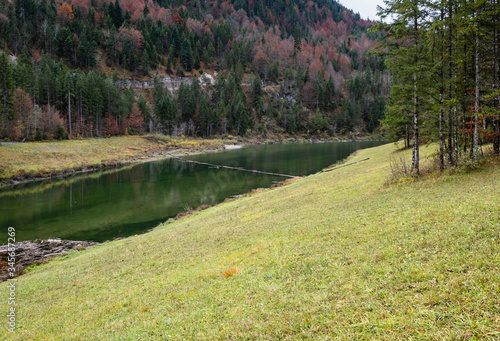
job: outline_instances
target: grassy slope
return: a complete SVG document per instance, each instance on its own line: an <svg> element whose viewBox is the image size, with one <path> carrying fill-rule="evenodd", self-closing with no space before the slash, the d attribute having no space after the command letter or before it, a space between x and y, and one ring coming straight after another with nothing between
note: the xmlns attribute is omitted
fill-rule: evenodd
<svg viewBox="0 0 500 341"><path fill-rule="evenodd" d="M18 340L81 340L222 339L340 339L486 339L500 335L500 195L500 169L498 165L470 174L445 175L388 187L383 185L389 172L389 159L395 155L393 144L358 152L350 161L371 157L369 161L302 179L285 186L222 204L156 229L150 233L110 243L70 255L35 269L18 279ZM225 277L220 274L235 267L239 270L233 276ZM0 287L6 302L7 284L3 283ZM2 304L2 316L6 315L7 304ZM6 337L7 331L2 327L0 338Z"/></svg>
<svg viewBox="0 0 500 341"><path fill-rule="evenodd" d="M0 145L0 182L15 178L20 179L35 177L56 175L69 170L79 170L85 168L100 168L104 166L116 164L151 156L152 155L167 150L186 152L221 148L224 144L223 140L178 139L166 137L160 137L160 141L156 136L121 136L103 139L92 138L77 140L42 142L34 142Z"/></svg>

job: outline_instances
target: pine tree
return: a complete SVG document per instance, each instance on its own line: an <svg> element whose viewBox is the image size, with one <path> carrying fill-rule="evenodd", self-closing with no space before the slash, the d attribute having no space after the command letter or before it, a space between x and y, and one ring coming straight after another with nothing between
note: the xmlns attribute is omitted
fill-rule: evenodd
<svg viewBox="0 0 500 341"><path fill-rule="evenodd" d="M170 49L173 54L173 57L178 57L181 49L181 42L180 37L179 30L177 25L174 25L172 28L170 37L171 43Z"/></svg>
<svg viewBox="0 0 500 341"><path fill-rule="evenodd" d="M301 48L302 32L300 27L297 23L296 25L293 32L294 44L294 50L295 54L296 54L301 51Z"/></svg>
<svg viewBox="0 0 500 341"><path fill-rule="evenodd" d="M375 27L388 31L384 46L388 48L387 54L389 58L389 69L394 72L395 78L400 86L399 91L411 96L412 108L413 142L412 165L411 170L419 176L420 170L420 162L419 157L421 118L423 107L422 99L425 85L429 84L429 73L430 65L429 61L430 47L425 38L425 33L428 28L428 22L427 1L417 0L389 0L385 2L386 8L381 11L383 19L391 15L393 23L389 24L380 24Z"/></svg>
<svg viewBox="0 0 500 341"><path fill-rule="evenodd" d="M192 52L191 45L188 39L184 38L182 42L181 49L181 61L183 66L186 71L190 72L192 69L193 57Z"/></svg>
<svg viewBox="0 0 500 341"><path fill-rule="evenodd" d="M14 98L13 95L15 87L13 78L12 73L12 69L10 63L6 54L1 52L0 57L0 116L1 122L0 131L0 135L5 135L8 123L14 120L15 118Z"/></svg>
<svg viewBox="0 0 500 341"><path fill-rule="evenodd" d="M118 29L121 27L124 22L124 20L123 13L118 0L114 2L114 7L111 6L111 2L109 7L112 12L110 13L112 17L114 25Z"/></svg>

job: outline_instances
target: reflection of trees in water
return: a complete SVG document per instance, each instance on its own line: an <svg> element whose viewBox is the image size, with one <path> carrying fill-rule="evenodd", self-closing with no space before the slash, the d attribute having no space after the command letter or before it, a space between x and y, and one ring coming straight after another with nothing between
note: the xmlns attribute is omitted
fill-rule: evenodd
<svg viewBox="0 0 500 341"><path fill-rule="evenodd" d="M142 193L141 189L144 187L145 179L145 168L143 167L133 167L130 172L131 181L133 189L135 196L140 196Z"/></svg>

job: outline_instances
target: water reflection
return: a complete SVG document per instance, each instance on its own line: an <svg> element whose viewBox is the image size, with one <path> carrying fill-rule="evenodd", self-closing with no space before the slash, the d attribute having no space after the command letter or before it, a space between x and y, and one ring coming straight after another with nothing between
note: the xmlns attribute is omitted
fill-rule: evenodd
<svg viewBox="0 0 500 341"><path fill-rule="evenodd" d="M173 159L168 159L138 165L117 171L106 171L83 176L76 176L57 181L46 181L15 186L0 190L0 224L5 227L12 226L16 228L17 240L27 240L53 238L100 241L136 234L151 228L186 210L196 208L202 205L213 205L231 196L244 193L258 187L269 187L273 181L283 181L283 177L249 173L243 171L213 168ZM200 155L190 158L216 164L285 174L300 175L313 173L347 156L356 149L371 146L366 144L289 145L261 146L219 153Z"/></svg>

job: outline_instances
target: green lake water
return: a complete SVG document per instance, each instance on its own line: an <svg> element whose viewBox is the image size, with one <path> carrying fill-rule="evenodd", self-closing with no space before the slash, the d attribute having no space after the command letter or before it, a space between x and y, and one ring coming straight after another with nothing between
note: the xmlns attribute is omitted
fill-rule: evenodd
<svg viewBox="0 0 500 341"><path fill-rule="evenodd" d="M100 172L48 181L42 181L6 187L0 190L0 225L4 231L10 226L16 228L16 241L53 238L76 240L87 240L100 242L141 233L156 226L181 212L204 205L214 205L229 197L245 193L255 188L272 186L273 182L284 181L284 177L252 173L184 162L176 159L166 159L137 165L125 169ZM186 157L186 159L215 164L299 176L312 174L347 157L356 150L380 145L385 142L343 142L339 143L267 145L246 147L241 149ZM6 231L4 239L0 239L0 244L6 243L7 237Z"/></svg>

